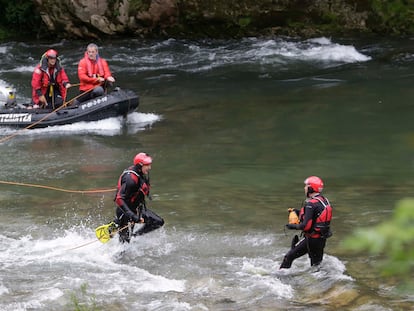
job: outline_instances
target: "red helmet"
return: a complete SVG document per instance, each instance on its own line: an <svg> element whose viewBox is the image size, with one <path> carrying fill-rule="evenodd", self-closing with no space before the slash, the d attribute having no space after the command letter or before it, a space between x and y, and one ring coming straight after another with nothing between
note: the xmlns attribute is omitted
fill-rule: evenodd
<svg viewBox="0 0 414 311"><path fill-rule="evenodd" d="M57 51L53 49L50 49L45 52L45 56L48 58L57 58L58 54L58 52Z"/></svg>
<svg viewBox="0 0 414 311"><path fill-rule="evenodd" d="M152 159L148 154L144 153L138 153L134 158L134 165L148 165L152 163Z"/></svg>
<svg viewBox="0 0 414 311"><path fill-rule="evenodd" d="M311 176L307 178L306 179L304 182L305 184L306 185L313 189L308 189L309 192L322 192L324 185L323 180L316 176Z"/></svg>

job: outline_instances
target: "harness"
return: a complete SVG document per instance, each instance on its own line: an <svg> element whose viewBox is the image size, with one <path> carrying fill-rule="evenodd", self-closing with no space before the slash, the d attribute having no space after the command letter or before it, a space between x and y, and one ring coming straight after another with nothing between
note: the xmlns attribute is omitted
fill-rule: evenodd
<svg viewBox="0 0 414 311"><path fill-rule="evenodd" d="M327 198L323 198L326 200L326 203L321 199L318 197L314 197L314 200L315 199L321 203L324 208L317 216L315 220L314 219L313 232L311 233L311 237L317 237L328 238L332 236L332 232L330 230L330 222L332 218L332 208Z"/></svg>
<svg viewBox="0 0 414 311"><path fill-rule="evenodd" d="M140 178L139 174L136 172L132 170L127 169L126 171L125 169L121 175L121 179L126 173L131 173L135 175L139 178Z"/></svg>
<svg viewBox="0 0 414 311"><path fill-rule="evenodd" d="M138 177L139 184L138 185L140 193L141 191L144 195L145 196L149 196L149 190L150 190L148 185L146 182L142 181L143 178L136 172L132 170L126 169L128 170L124 170L120 177L121 180L124 174L125 175L127 173L131 173Z"/></svg>
<svg viewBox="0 0 414 311"><path fill-rule="evenodd" d="M132 206L135 206L141 215L142 210L146 210L145 197L145 196L149 196L150 187L147 183L147 182L140 174L135 171L129 168L125 170L124 170L120 176L118 182L118 189L115 195L115 199L114 200L116 201L118 193L122 183L122 179L124 175L129 173L135 175L137 178L137 191L128 198L127 204L132 204ZM143 199L139 201L138 202L140 193L143 195Z"/></svg>

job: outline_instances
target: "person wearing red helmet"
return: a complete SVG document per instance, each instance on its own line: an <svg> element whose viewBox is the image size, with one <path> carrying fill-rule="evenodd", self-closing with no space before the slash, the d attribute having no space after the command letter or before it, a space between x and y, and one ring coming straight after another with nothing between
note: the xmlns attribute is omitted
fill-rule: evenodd
<svg viewBox="0 0 414 311"><path fill-rule="evenodd" d="M31 83L32 89L32 104L33 108L50 108L54 109L62 105L66 97L67 90L71 85L67 75L59 60L57 51L53 49L48 49L42 56L40 63L36 66L32 75L32 79Z"/></svg>
<svg viewBox="0 0 414 311"><path fill-rule="evenodd" d="M279 269L290 268L294 260L306 254L309 256L311 266L318 266L322 261L327 238L331 236L330 224L332 217L332 208L328 199L321 194L323 190L324 186L322 179L316 176L310 176L304 180L304 188L306 199L300 211L296 211L299 216L300 224L286 224L287 229L302 230L302 240L295 235L291 248L284 257Z"/></svg>
<svg viewBox="0 0 414 311"><path fill-rule="evenodd" d="M116 215L115 222L118 226L119 230L119 239L121 243L128 242L129 244L131 236L141 235L147 233L163 226L165 221L154 212L147 208L145 197L149 197L150 190L149 173L152 163L152 158L146 153L141 152L134 157L133 166L131 166L122 173L118 180L117 191L115 198L116 208ZM134 234L134 224L143 223L143 226Z"/></svg>
<svg viewBox="0 0 414 311"><path fill-rule="evenodd" d="M80 83L80 87L79 88L81 96L77 100L77 102L82 102L96 97L101 96L105 93L105 88L115 82L115 78L113 77L108 64L106 60L98 55L98 46L94 43L90 43L87 48L83 58L79 61L78 68L78 75Z"/></svg>

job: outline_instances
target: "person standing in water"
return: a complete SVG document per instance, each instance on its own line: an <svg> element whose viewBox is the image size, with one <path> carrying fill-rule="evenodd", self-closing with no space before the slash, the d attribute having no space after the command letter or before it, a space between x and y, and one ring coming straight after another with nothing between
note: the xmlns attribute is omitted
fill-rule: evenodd
<svg viewBox="0 0 414 311"><path fill-rule="evenodd" d="M304 190L306 197L304 204L300 211L297 211L299 218L299 224L288 224L285 226L289 229L302 231L302 239L298 240L293 243L291 248L284 257L279 269L290 268L294 260L306 254L309 256L311 266L318 266L322 262L326 241L332 234L330 230L330 224L332 217L332 208L327 198L322 195L324 184L321 178L314 176L309 176L304 182Z"/></svg>
<svg viewBox="0 0 414 311"><path fill-rule="evenodd" d="M129 244L131 236L141 235L150 232L163 226L165 221L154 212L147 208L145 198L149 197L150 189L149 172L151 169L152 159L148 154L141 152L134 157L133 165L123 171L118 181L116 197L115 196L116 208L116 215L115 222L119 229L119 239L121 243L128 242ZM134 225L141 223L145 224L135 233L133 233Z"/></svg>

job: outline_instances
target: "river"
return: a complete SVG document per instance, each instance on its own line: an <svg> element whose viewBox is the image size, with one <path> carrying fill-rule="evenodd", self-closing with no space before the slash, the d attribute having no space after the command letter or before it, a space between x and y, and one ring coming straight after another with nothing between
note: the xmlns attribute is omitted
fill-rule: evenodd
<svg viewBox="0 0 414 311"><path fill-rule="evenodd" d="M0 138L16 135L0 145L0 181L25 184L0 184L0 267L0 309L5 311L28 310L215 310L412 310L414 297L394 290L398 281L381 277L375 267L380 258L366 254L352 254L341 248L341 242L357 228L375 225L389 218L399 199L412 195L414 136L412 117L414 112L414 54L413 41L393 38L317 38L310 40L290 38L248 38L230 41L141 40L137 39L100 42L100 55L108 60L119 87L136 91L142 99L139 108L125 120L114 119L18 132L10 128L0 128ZM119 244L116 237L104 245L95 239L94 228L112 220L114 214L113 189L122 170L130 165L135 154L141 151L149 152L154 160L151 173L152 195L151 208L165 219L165 227L136 239L127 245ZM277 270L294 234L284 230L288 207L299 207L303 199L303 181L309 175L319 175L325 182L325 193L334 206L333 235L328 241L320 271L311 270L307 256L297 259L290 270ZM0 44L0 79L15 87L19 101L29 102L31 73L41 54L49 48L57 49L72 83L77 83L77 64L88 42L61 41L57 42L6 42ZM109 190L94 194L80 192L93 189ZM69 97L77 95L76 87L69 90Z"/></svg>

